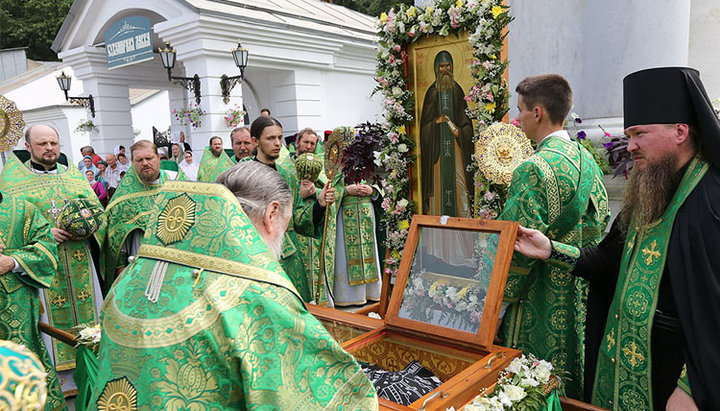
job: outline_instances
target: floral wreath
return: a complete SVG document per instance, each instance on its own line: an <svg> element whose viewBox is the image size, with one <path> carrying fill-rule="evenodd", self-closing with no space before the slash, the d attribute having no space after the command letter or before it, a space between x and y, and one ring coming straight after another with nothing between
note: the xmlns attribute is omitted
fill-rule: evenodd
<svg viewBox="0 0 720 411"><path fill-rule="evenodd" d="M435 4L422 8L404 5L380 16L376 79L378 84L373 92L382 92L384 113L390 131L382 140L380 152L376 153L376 159L389 173L385 179L384 189L386 196L383 206L388 233L386 243L390 254L384 271L394 276L397 272L413 212L414 204L408 200L411 189L408 169L416 161L411 151L415 144L412 137L407 134L405 125L413 121L414 93L407 89L404 67L408 57L404 47L425 35L436 34L443 36L458 35L466 30L469 34L469 42L473 48L473 58L470 69L474 85L464 100L475 103L475 108L466 112L474 121L475 131L474 141L487 126L502 119L509 109L509 95L503 74L507 66L507 61L500 58L505 36L504 30L512 19L508 14L508 7L502 4L502 0L437 0ZM476 192L492 190L496 187L476 171L475 183ZM474 210L477 216L483 207L493 206L498 211L504 202L494 201L488 205L476 195ZM492 200L502 197L496 194Z"/></svg>

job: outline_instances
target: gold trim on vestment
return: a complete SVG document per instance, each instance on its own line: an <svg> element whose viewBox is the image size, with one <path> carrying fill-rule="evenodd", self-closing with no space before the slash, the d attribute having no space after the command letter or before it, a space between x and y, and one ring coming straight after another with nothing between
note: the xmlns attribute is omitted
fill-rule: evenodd
<svg viewBox="0 0 720 411"><path fill-rule="evenodd" d="M188 251L147 244L143 244L138 251L138 256L167 261L196 268L201 268L207 271L213 271L218 273L246 279L253 281L259 281L279 286L287 289L294 294L299 295L291 281L285 277L272 271L252 265L242 263L217 257L204 255ZM264 255L255 255L254 259L267 261L258 261L258 264L269 262Z"/></svg>
<svg viewBox="0 0 720 411"><path fill-rule="evenodd" d="M554 171L547 161L547 160L537 155L533 155L529 160L539 167L543 173L547 182L547 191L548 213L548 226L552 225L561 213L561 207L559 189L556 177Z"/></svg>
<svg viewBox="0 0 720 411"><path fill-rule="evenodd" d="M240 295L252 284L247 280L224 276L220 276L205 289L190 305L176 313L155 319L145 319L133 317L121 312L116 305L117 300L114 296L114 291L107 297L108 303L103 306L106 314L103 324L103 329L111 340L120 345L133 348L154 348L171 346L180 343L209 328L219 319L221 313L230 309L241 303Z"/></svg>

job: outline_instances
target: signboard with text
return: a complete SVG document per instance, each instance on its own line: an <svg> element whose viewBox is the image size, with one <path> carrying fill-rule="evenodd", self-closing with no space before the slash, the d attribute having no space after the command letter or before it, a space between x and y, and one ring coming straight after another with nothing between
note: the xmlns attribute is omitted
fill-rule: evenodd
<svg viewBox="0 0 720 411"><path fill-rule="evenodd" d="M151 23L149 17L137 16L130 16L121 19L114 23L109 29L105 31L104 36L107 59L108 69L113 69L153 59Z"/></svg>

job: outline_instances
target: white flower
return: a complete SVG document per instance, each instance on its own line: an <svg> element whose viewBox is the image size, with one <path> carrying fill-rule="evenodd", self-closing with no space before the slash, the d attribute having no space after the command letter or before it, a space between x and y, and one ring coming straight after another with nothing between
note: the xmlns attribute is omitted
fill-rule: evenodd
<svg viewBox="0 0 720 411"><path fill-rule="evenodd" d="M513 403L521 400L527 395L524 389L521 387L513 385L507 385L503 387L503 391Z"/></svg>
<svg viewBox="0 0 720 411"><path fill-rule="evenodd" d="M374 157L374 163L378 166L382 166L382 152L378 151L376 151L373 153Z"/></svg>
<svg viewBox="0 0 720 411"><path fill-rule="evenodd" d="M457 288L451 286L446 289L445 296L452 300L456 296L458 292Z"/></svg>
<svg viewBox="0 0 720 411"><path fill-rule="evenodd" d="M539 385L540 383L534 379L530 378L523 378L520 383L521 385L526 386L530 386L534 387Z"/></svg>
<svg viewBox="0 0 720 411"><path fill-rule="evenodd" d="M402 143L397 146L397 150L402 153L408 152L408 147L406 144Z"/></svg>
<svg viewBox="0 0 720 411"><path fill-rule="evenodd" d="M523 366L521 358L515 358L511 363L505 370L514 374L517 374L521 372Z"/></svg>
<svg viewBox="0 0 720 411"><path fill-rule="evenodd" d="M397 98L401 97L403 93L403 91L400 87L394 86L396 87L392 87L392 94Z"/></svg>
<svg viewBox="0 0 720 411"><path fill-rule="evenodd" d="M537 378L540 383L545 384L548 382L551 375L552 365L546 361L540 359L540 362L534 371Z"/></svg>
<svg viewBox="0 0 720 411"><path fill-rule="evenodd" d="M402 208L406 208L409 204L408 200L403 198L397 202L397 205Z"/></svg>

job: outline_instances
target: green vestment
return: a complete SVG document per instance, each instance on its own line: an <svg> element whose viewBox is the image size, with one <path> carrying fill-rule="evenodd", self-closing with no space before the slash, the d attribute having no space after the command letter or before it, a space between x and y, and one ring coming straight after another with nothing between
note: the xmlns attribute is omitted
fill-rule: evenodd
<svg viewBox="0 0 720 411"><path fill-rule="evenodd" d="M214 183L219 175L233 166L236 163L222 150L220 156L215 156L207 146L203 152L200 163L197 177L197 181L208 182Z"/></svg>
<svg viewBox="0 0 720 411"><path fill-rule="evenodd" d="M637 227L631 222L626 238L615 294L608 314L603 341L599 351L593 395L593 404L612 409L623 410L643 410L664 409L666 404L652 404L651 351L651 334L661 280L664 271L668 245L676 215L685 200L708 170L708 164L695 159L689 165L677 190L661 218L645 226ZM717 344L717 341L708 341L707 344Z"/></svg>
<svg viewBox="0 0 720 411"><path fill-rule="evenodd" d="M222 185L171 181L164 184L137 258L120 276L104 304L97 384L93 402L99 410L119 409L124 404L137 404L123 409L216 410L312 410L317 409L370 410L379 408L375 390L353 357L342 349L317 320L307 312L291 281L271 254L233 195Z"/></svg>
<svg viewBox="0 0 720 411"><path fill-rule="evenodd" d="M313 224L313 210L315 198L302 199L300 192L299 181L292 161L275 162L276 169L288 184L293 194L293 214L283 240L282 255L280 262L283 268L292 281L304 301L309 302L316 297L312 294L314 279L311 272L306 271L301 251L298 245L298 234L310 237L317 238L322 235L322 226Z"/></svg>
<svg viewBox="0 0 720 411"><path fill-rule="evenodd" d="M504 211L498 219L520 222L523 226L539 230L551 239L579 247L596 245L600 241L610 217L606 192L602 180L602 174L592 156L578 144L555 136L550 136L541 142L536 153L515 169ZM510 305L504 317L504 330L505 344L549 361L559 370L567 372L569 376L565 384L567 396L581 398L583 385L584 331L587 282L554 265L522 256L516 253L513 257L504 298Z"/></svg>
<svg viewBox="0 0 720 411"><path fill-rule="evenodd" d="M96 295L96 281L93 277L93 264L89 242L68 240L58 246L58 267L49 289L44 293L45 297L44 306L47 312L50 325L63 330L68 330L81 324L95 324L99 321L96 309L96 299L102 299L102 295ZM85 198L97 203L97 207L102 207L87 180L74 166L67 168L58 164L58 174L39 174L32 171L13 154L9 156L0 176L0 189L31 203L53 224L57 215L67 201L78 198ZM56 371L64 371L75 368L75 352L74 348L53 339L53 353ZM101 250L107 226L104 225L92 235Z"/></svg>
<svg viewBox="0 0 720 411"><path fill-rule="evenodd" d="M116 269L127 265L127 256L123 251L123 246L127 241L132 240L131 235L135 230L139 230L142 235L148 222L152 216L151 212L163 183L169 179L165 171L161 170L159 184L145 184L138 176L132 166L119 186L106 210L106 215L108 223L103 264L105 275L105 294L108 291L115 279Z"/></svg>
<svg viewBox="0 0 720 411"><path fill-rule="evenodd" d="M2 199L0 203L0 240L5 247L2 254L13 258L25 274L10 272L0 275L0 340L9 340L27 347L37 355L47 372L47 389L48 395L44 410L54 410L66 408L64 397L57 376L46 347L38 329L40 306L38 295L38 288L47 289L52 281L57 267L57 245L51 234L48 222L32 204L2 192Z"/></svg>
<svg viewBox="0 0 720 411"><path fill-rule="evenodd" d="M326 245L324 251L325 268L323 273L319 272L320 262L317 263L318 275L324 274L325 278L314 282L314 295L319 295L317 305L328 305L327 294L328 287L332 293L335 305L343 306L363 304L367 302L364 293L350 292L349 287L377 282L379 278L379 270L376 259L376 248L373 216L374 212L370 197L364 197L352 196L346 193L342 175L335 175L332 186L335 190L335 201L327 207L328 220L327 218ZM342 247L346 258L342 261L335 261L337 247ZM343 290L336 289L336 276L343 276ZM338 227L338 220L342 221L343 233L342 239L337 237ZM358 299L345 300L351 295Z"/></svg>

